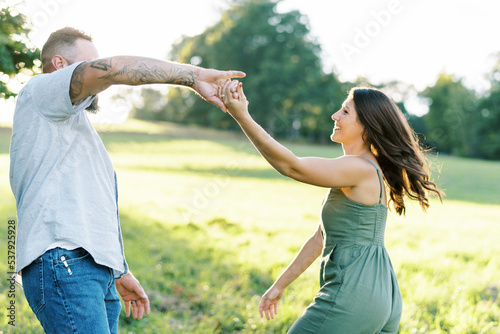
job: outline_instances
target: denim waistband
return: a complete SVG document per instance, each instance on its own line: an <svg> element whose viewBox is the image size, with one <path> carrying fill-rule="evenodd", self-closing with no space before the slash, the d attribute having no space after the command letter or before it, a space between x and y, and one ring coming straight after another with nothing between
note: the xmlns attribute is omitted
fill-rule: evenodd
<svg viewBox="0 0 500 334"><path fill-rule="evenodd" d="M44 253L41 258L47 260L56 262L61 261L61 258L64 257L64 260L70 263L74 260L78 259L85 256L89 254L84 248L78 248L71 250L64 249L64 248L57 247L49 250Z"/></svg>

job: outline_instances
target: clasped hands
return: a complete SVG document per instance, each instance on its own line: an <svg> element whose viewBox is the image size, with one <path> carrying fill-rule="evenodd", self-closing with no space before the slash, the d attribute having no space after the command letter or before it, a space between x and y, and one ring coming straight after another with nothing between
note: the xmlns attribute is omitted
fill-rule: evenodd
<svg viewBox="0 0 500 334"><path fill-rule="evenodd" d="M242 84L235 80L231 81L232 78L241 78L246 76L245 72L237 71L222 71L211 69L206 69L195 67L195 83L191 88L207 101L218 107L225 112L229 112L234 118L232 107L238 107L242 104L246 107L246 98L242 90Z"/></svg>
<svg viewBox="0 0 500 334"><path fill-rule="evenodd" d="M236 119L240 116L248 112L247 106L249 102L247 100L242 87L242 83L236 80L230 80L228 79L221 88L219 86L219 96L223 102L226 108L225 112L229 112L232 117Z"/></svg>

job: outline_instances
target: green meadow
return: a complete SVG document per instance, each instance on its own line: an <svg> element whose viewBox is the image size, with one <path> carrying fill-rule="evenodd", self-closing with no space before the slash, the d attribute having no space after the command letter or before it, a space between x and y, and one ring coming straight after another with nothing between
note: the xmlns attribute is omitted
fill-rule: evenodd
<svg viewBox="0 0 500 334"><path fill-rule="evenodd" d="M118 176L120 216L127 260L133 273L141 282L150 297L151 313L141 321L126 318L123 311L120 320L120 333L284 333L312 300L319 288L319 261L315 263L287 289L279 307L278 317L270 321L261 319L257 307L260 297L288 264L305 241L317 228L321 204L327 190L295 182L280 175L270 168L240 133L217 132L209 129L130 120L121 125L95 124L110 154ZM386 245L398 278L404 302L400 333L500 333L500 176L500 163L444 156L430 158L435 180L447 193L443 203L433 197L431 208L424 214L416 203L408 203L406 218L390 212L386 233ZM9 186L9 160L8 151L11 129L6 125L0 129L0 275L0 333L44 333L31 312L20 287L16 286L15 299L8 297L7 236L8 220L16 217L15 202ZM296 155L334 157L342 154L340 146L285 143ZM15 327L8 325L8 305L15 300Z"/></svg>

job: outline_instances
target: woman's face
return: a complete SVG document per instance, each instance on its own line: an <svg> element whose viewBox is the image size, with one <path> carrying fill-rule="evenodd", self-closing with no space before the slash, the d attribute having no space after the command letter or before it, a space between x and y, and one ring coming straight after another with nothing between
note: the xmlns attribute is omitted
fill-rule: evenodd
<svg viewBox="0 0 500 334"><path fill-rule="evenodd" d="M332 133L331 138L332 141L344 144L347 144L355 140L358 140L362 138L364 127L358 119L353 99L349 96L342 105L341 109L332 115L332 118L335 122L335 126Z"/></svg>

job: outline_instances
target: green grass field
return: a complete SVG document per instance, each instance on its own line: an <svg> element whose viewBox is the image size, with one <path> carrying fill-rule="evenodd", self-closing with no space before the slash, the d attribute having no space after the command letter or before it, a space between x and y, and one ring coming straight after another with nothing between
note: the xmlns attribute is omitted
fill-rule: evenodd
<svg viewBox="0 0 500 334"><path fill-rule="evenodd" d="M285 333L319 290L319 262L314 264L286 290L277 318L269 322L260 318L257 307L260 296L292 259L303 243L317 228L320 206L327 190L298 183L283 177L270 168L242 135L168 124L154 124L131 120L122 125L95 125L108 149L117 172L120 197L121 224L129 266L150 296L152 313L140 322L127 318L122 313L119 333ZM386 233L386 245L398 278L404 302L400 333L500 333L500 300L498 296L500 285L500 163L442 156L432 160L437 182L447 193L443 204L434 199L428 214L422 213L418 205L409 204L406 219L390 213ZM9 285L7 271L7 220L16 218L15 204L8 181L10 127L0 128L0 243L2 258L0 262L0 333L42 333L41 328L28 306L21 289L16 289L16 327L8 326ZM337 157L342 153L335 144L323 146L293 143L286 145L299 156Z"/></svg>

